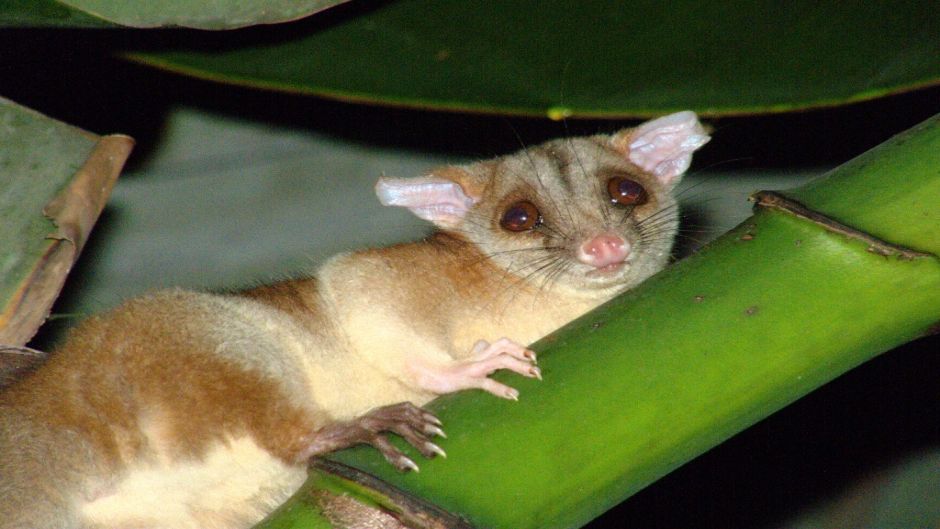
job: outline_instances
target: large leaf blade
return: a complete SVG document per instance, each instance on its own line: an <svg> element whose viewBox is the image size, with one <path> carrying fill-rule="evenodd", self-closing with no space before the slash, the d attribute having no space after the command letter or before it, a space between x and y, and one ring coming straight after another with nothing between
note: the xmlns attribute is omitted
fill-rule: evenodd
<svg viewBox="0 0 940 529"><path fill-rule="evenodd" d="M348 0L99 0L9 0L0 7L0 25L15 26L103 27L115 25L143 28L162 27L182 27L204 29L230 29L259 24L273 24L299 19L341 3Z"/></svg>
<svg viewBox="0 0 940 529"><path fill-rule="evenodd" d="M786 111L862 100L940 82L940 14L930 2L843 4L802 1L789 3L784 11L778 3L762 1L734 5L695 2L663 3L578 2L521 0L514 2L435 2L431 0L400 0L325 27L313 25L286 38L233 36L219 40L210 52L182 49L133 54L138 61L214 80L357 101L428 108L553 116L648 116L691 107L705 116Z"/></svg>

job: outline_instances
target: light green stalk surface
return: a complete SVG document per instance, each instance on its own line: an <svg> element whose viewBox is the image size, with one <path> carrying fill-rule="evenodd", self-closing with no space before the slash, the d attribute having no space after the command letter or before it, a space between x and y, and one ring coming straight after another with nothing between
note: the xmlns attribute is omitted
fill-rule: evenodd
<svg viewBox="0 0 940 529"><path fill-rule="evenodd" d="M421 465L421 473L398 474L372 449L362 448L336 453L335 457L464 517L478 527L513 529L577 528L679 466L846 371L884 351L922 335L940 319L940 263L935 254L908 260L869 252L866 244L778 210L763 210L701 252L677 264L637 288L537 343L544 383L499 373L522 392L518 404L472 392L439 398L430 405L442 420L449 437L440 443L449 458L424 461L413 450L409 452ZM895 233L905 244L924 251L936 251L940 194L940 121L937 117L838 169L828 177L791 193L810 205L892 240Z"/></svg>

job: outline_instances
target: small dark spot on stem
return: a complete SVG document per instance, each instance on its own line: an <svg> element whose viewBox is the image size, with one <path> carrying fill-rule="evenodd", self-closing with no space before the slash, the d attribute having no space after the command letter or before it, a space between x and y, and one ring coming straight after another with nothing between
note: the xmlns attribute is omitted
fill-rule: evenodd
<svg viewBox="0 0 940 529"><path fill-rule="evenodd" d="M759 309L758 306L754 305L756 306L751 306L749 307L744 311L746 316L751 316L757 313Z"/></svg>
<svg viewBox="0 0 940 529"><path fill-rule="evenodd" d="M802 244L802 240L799 240L799 239L795 241L795 246L800 247Z"/></svg>
<svg viewBox="0 0 940 529"><path fill-rule="evenodd" d="M884 248L872 245L866 248L867 252L886 257L890 255L889 251Z"/></svg>
<svg viewBox="0 0 940 529"><path fill-rule="evenodd" d="M591 328L592 330L596 330L604 326L605 322L601 321L596 321L591 324Z"/></svg>
<svg viewBox="0 0 940 529"><path fill-rule="evenodd" d="M695 302L700 302L704 301L705 297L706 296L701 295L697 295L693 297Z"/></svg>

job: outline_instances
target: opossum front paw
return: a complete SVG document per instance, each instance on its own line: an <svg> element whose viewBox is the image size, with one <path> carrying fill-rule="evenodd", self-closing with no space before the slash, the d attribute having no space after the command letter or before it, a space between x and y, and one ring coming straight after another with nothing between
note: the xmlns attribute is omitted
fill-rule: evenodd
<svg viewBox="0 0 940 529"><path fill-rule="evenodd" d="M537 367L535 352L507 338L502 338L492 343L480 339L471 350L472 356L470 360L457 361L448 365L425 368L420 384L424 389L440 394L449 393L465 389L478 388L502 398L518 400L519 394L518 390L491 379L489 375L500 369L506 369L527 377L541 379L541 370Z"/></svg>
<svg viewBox="0 0 940 529"><path fill-rule="evenodd" d="M446 452L428 439L433 436L447 437L441 428L441 422L432 414L408 402L404 402L374 409L359 417L348 421L334 423L319 430L313 435L308 450L307 457L323 454L358 444L368 444L373 446L394 466L402 471L419 470L417 464L406 456L385 437L381 432L392 432L399 435L412 445L425 457L430 458L439 455L446 458Z"/></svg>

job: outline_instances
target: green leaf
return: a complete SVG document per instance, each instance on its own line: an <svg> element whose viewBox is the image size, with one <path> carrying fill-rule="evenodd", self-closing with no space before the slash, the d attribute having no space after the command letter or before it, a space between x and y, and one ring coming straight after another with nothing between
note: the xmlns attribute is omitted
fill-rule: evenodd
<svg viewBox="0 0 940 529"><path fill-rule="evenodd" d="M696 254L537 343L544 382L498 374L521 390L521 402L513 403L470 392L441 397L429 405L443 421L449 437L439 441L449 458L422 461L421 473L398 474L375 450L358 447L333 456L471 521L475 527L523 529L577 528L673 469L848 370L886 350L929 332L940 313L940 260L936 254L920 253L870 240L821 216L808 216L777 207L762 207L753 217ZM940 178L935 161L940 148L940 120L938 116L836 170L827 177L790 193L808 204L826 205L819 215L841 212L863 227L880 218L882 237L890 242L897 231L915 248L936 248L936 192L924 206L917 201L920 192L935 190ZM305 488L288 503L292 509L317 509L319 494ZM896 218L881 218L880 208L911 211ZM878 197L877 208L858 197ZM410 455L420 460L414 450L400 444ZM312 480L322 479L317 469Z"/></svg>
<svg viewBox="0 0 940 529"><path fill-rule="evenodd" d="M104 204L133 143L129 138L122 136L99 137L48 118L0 98L0 224L3 228L0 232L0 345L22 345L32 336L44 320L85 240ZM3 370L4 360L0 354L0 376Z"/></svg>
<svg viewBox="0 0 940 529"><path fill-rule="evenodd" d="M92 27L118 25L144 28L171 26L205 29L229 29L258 24L271 24L299 19L341 3L348 0L60 0L8 0L0 9L0 26L37 26Z"/></svg>
<svg viewBox="0 0 940 529"><path fill-rule="evenodd" d="M294 28L290 38L233 34L215 41L211 51L181 48L132 55L138 61L208 79L340 99L425 108L540 115L621 117L655 115L689 108L707 116L786 111L858 101L940 82L940 10L933 1L844 3L801 0L782 5L769 0L731 4L716 2L635 2L539 0L479 1L399 0L325 27L313 24Z"/></svg>
<svg viewBox="0 0 940 529"><path fill-rule="evenodd" d="M75 9L69 8L54 0L5 0L0 7L0 27L112 27L113 25L107 21Z"/></svg>

